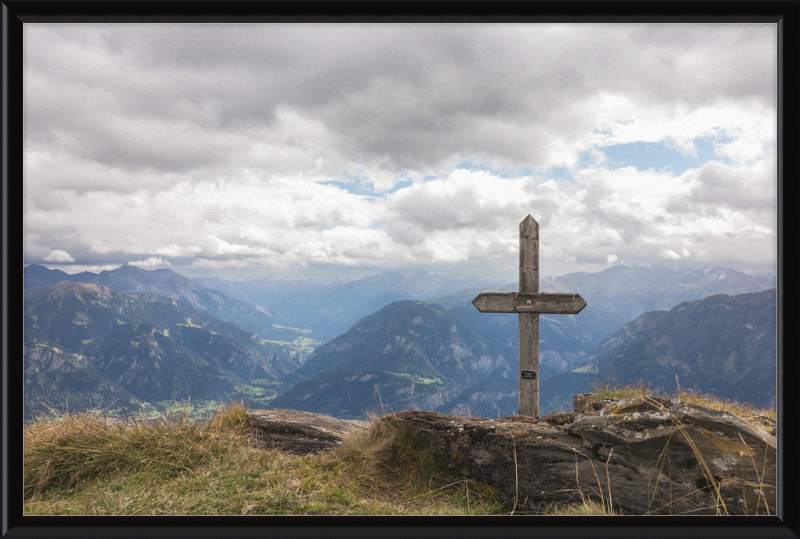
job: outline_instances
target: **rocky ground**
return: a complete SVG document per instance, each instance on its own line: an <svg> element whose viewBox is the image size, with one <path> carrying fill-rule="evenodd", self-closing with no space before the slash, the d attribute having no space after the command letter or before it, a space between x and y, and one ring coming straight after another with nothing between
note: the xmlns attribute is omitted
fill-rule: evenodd
<svg viewBox="0 0 800 539"><path fill-rule="evenodd" d="M502 490L531 510L540 510L547 506L579 503L586 497L610 503L615 511L622 514L670 514L713 515L774 514L776 495L776 437L728 412L719 411L696 404L653 397L640 397L592 402L590 395L577 395L574 401L575 411L534 418L511 416L498 419L471 418L428 411L408 410L383 417L381 421L397 421L411 431L419 445L445 462L451 471L468 478L483 481ZM368 422L344 421L317 414L287 410L255 410L250 413L254 442L304 454L336 447L352 430L368 428Z"/></svg>

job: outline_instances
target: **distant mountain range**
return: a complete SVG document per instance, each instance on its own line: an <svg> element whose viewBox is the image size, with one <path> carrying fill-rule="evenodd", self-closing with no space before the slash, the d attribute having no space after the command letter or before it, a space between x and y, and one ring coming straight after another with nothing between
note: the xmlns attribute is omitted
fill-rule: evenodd
<svg viewBox="0 0 800 539"><path fill-rule="evenodd" d="M733 295L766 290L777 286L774 279L752 276L726 268L708 268L700 269L658 266L642 267L621 265L596 273L572 273L559 277L554 280L567 289L581 294L589 304L577 317L598 330L590 333L591 338L603 340L645 312L670 309L682 302L696 300L717 294Z"/></svg>
<svg viewBox="0 0 800 539"><path fill-rule="evenodd" d="M366 410L420 408L451 412L467 408L484 416L509 415L517 411L517 315L481 314L470 302L481 291L516 290L516 285L466 289L442 295L463 282L425 273L390 272L347 283L323 283L312 293L298 283L271 283L273 299L257 291L248 296L262 307L235 299L168 270L148 271L126 265L111 272L70 274L33 265L25 267L25 388L26 411L46 400L61 404L67 395L75 408L117 400L130 403L167 401L174 398L215 399L237 392L263 397L258 405L320 412L344 418L361 417ZM540 320L541 412L546 413L562 402L569 408L573 394L588 391L588 381L609 376L622 383L638 377L672 390L676 373L687 387L710 390L719 395L769 406L774 391L775 335L774 288L770 313L769 300L742 300L773 285L766 279L720 268L699 270L616 266L595 274L577 273L540 281L542 292L577 292L589 303L579 315L541 315ZM308 338L347 324L347 329L324 345ZM427 298L425 303L407 296Z"/></svg>
<svg viewBox="0 0 800 539"><path fill-rule="evenodd" d="M28 289L51 285L64 281L68 281L101 285L125 294L149 292L161 295L184 303L213 316L236 324L247 330L258 334L261 338L277 341L313 340L314 336L311 330L291 327L268 310L258 305L229 297L223 293L206 287L169 269L146 270L126 264L112 271L103 271L98 274L87 272L68 274L60 270L51 270L43 266L32 264L23 269L24 289Z"/></svg>
<svg viewBox="0 0 800 539"><path fill-rule="evenodd" d="M300 377L291 390L271 402L270 406L330 414L342 418L362 417L365 410L375 410L379 404L396 411L407 408L431 409L451 413L469 412L486 416L510 415L518 410L516 357L509 357L453 314L451 309L409 301L394 303L356 323L348 332L319 349L291 378ZM766 407L771 405L776 385L776 289L761 292L732 296L719 294L691 302L684 302L670 310L644 313L604 342L578 368L540 378L540 408L542 415L564 407L570 409L573 395L593 390L590 383L609 379L622 385L641 379L657 390L674 391L676 374L684 387Z"/></svg>
<svg viewBox="0 0 800 539"><path fill-rule="evenodd" d="M317 281L310 282L257 280L233 282L215 278L198 278L197 280L237 298L258 303L286 321L291 326L311 328L323 336L322 340L327 341L345 332L357 321L393 302L404 300L423 300L428 297L467 287L475 283L468 279L419 271L392 271L375 274L354 281L329 283Z"/></svg>
<svg viewBox="0 0 800 539"><path fill-rule="evenodd" d="M543 376L540 382L540 415L563 409L571 410L574 395L593 391L593 384L625 385L641 379L657 391L675 392L678 383L685 389L692 389L767 408L772 407L776 388L776 288L761 292L736 295L714 295L701 300L681 303L670 310L644 313L605 341L591 354L585 356L583 365L548 377ZM508 415L518 410L517 380L493 378L467 388L436 411L458 413L468 410L474 415L493 417L497 414Z"/></svg>
<svg viewBox="0 0 800 539"><path fill-rule="evenodd" d="M355 322L395 301L418 300L447 307L464 307L465 322L474 327L481 326L493 332L505 325L512 315L482 315L469 303L481 291L517 291L518 285L514 283L498 286L478 286L470 279L430 273L420 270L383 272L345 283L340 282L259 280L232 282L217 278L197 278L199 282L239 299L257 303L285 321L284 325L313 329L322 341L326 342L347 331ZM775 286L774 277L749 275L725 268L690 269L660 266L644 267L619 265L596 273L579 272L540 281L540 291L545 292L576 292L588 301L588 305L577 317L543 316L579 342L567 348L548 346L550 361L564 369L581 361L579 352L587 353L603 340L644 312L668 309L683 301L699 299L716 293L735 294L765 290ZM479 316L493 321L479 320ZM516 353L509 349L507 355Z"/></svg>
<svg viewBox="0 0 800 539"><path fill-rule="evenodd" d="M215 400L234 397L235 392L247 390L255 380L262 382L279 382L299 366L298 353L261 339L255 334L173 299L151 293L125 295L103 286L66 281L24 291L24 356L26 413L42 409L41 403L49 400L58 406L64 403L62 396L72 395L69 405L76 408L89 407L88 398L94 394L94 405L108 404L111 397L122 399L118 406L146 401L165 401L189 398Z"/></svg>
<svg viewBox="0 0 800 539"><path fill-rule="evenodd" d="M777 286L774 279L761 276L752 276L726 268L711 268L699 269L658 266L644 267L619 265L594 273L578 272L540 281L540 291L550 293L579 293L587 302L587 306L577 315L569 315L570 321L574 323L576 335L587 340L594 347L643 313L651 311L667 310L682 302L700 299L715 294L732 295L765 290ZM449 294L426 298L426 302L439 304L445 307L469 306L474 311L471 301L482 291L516 291L519 285L512 283L486 289L472 288ZM542 315L542 317L565 321L566 316ZM483 317L506 317L515 315L483 315Z"/></svg>
<svg viewBox="0 0 800 539"><path fill-rule="evenodd" d="M587 306L577 315L540 315L540 375L542 380L563 371L567 371L585 364L589 353L598 345L644 312L670 309L683 301L700 299L713 294L737 294L764 290L775 286L769 278L751 276L725 268L690 269L686 268L615 266L597 273L572 273L560 277L540 280L540 291L550 293L579 293L587 302ZM517 315L480 313L470 302L482 291L517 291L516 283L486 288L473 288L429 298L425 302L448 307L448 312L476 331L498 353L511 358L518 358L518 338Z"/></svg>
<svg viewBox="0 0 800 539"><path fill-rule="evenodd" d="M323 413L343 418L363 417L365 411L377 411L381 406L396 411L411 408L431 409L441 405L463 389L485 378L494 376L516 378L516 358L507 358L491 349L472 329L442 309L417 301L397 301L358 321L350 330L318 349L306 363L290 376L300 378L291 390L277 397L269 406Z"/></svg>
<svg viewBox="0 0 800 539"><path fill-rule="evenodd" d="M645 313L605 341L588 357L586 365L574 371L560 373L543 382L542 400L571 399L572 395L590 390L588 381L611 379L623 385L641 379L652 384L652 388L675 392L678 383L684 388L691 388L741 402L749 402L762 407L772 407L776 389L777 292L775 288L761 292L735 295L712 295L702 300L682 303L667 311Z"/></svg>

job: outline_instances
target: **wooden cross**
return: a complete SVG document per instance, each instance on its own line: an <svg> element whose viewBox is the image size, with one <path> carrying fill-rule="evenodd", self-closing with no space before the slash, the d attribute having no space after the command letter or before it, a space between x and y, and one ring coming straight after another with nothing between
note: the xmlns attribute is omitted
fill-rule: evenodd
<svg viewBox="0 0 800 539"><path fill-rule="evenodd" d="M519 415L535 417L539 416L539 379L537 375L539 368L539 314L578 314L587 304L579 294L539 294L539 270L538 257L539 245L538 224L530 214L520 224L520 237L519 292L503 293L482 292L472 302L481 313L518 313L519 320Z"/></svg>

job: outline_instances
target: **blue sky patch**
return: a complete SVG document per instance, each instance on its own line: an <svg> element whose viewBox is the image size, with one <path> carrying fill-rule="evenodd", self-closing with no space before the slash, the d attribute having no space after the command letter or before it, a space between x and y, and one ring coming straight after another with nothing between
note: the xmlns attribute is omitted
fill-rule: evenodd
<svg viewBox="0 0 800 539"><path fill-rule="evenodd" d="M398 182L393 188L385 192L388 193L392 193L396 192L401 189L411 186L413 184L412 180L408 179L410 180L406 180Z"/></svg>
<svg viewBox="0 0 800 539"><path fill-rule="evenodd" d="M413 182L409 179L400 181L393 186L389 191L375 192L373 182L368 182L366 178L357 175L353 175L343 172L342 174L343 180L332 180L319 182L324 185L333 185L342 189L352 194L373 197L379 196L380 194L393 193L403 188L411 186Z"/></svg>
<svg viewBox="0 0 800 539"><path fill-rule="evenodd" d="M731 140L720 137L698 137L693 141L697 150L697 155L684 154L677 150L669 148L666 142L637 142L604 147L599 149L605 154L607 159L606 166L613 169L623 167L632 166L640 170L655 169L656 171L667 170L677 175L690 168L696 168L711 160L728 161L727 159L716 154L715 149L717 144L727 142Z"/></svg>
<svg viewBox="0 0 800 539"><path fill-rule="evenodd" d="M376 194L372 188L372 184L365 184L359 181L340 181L331 180L318 183L325 185L333 185L342 189L352 194L367 196L376 196Z"/></svg>
<svg viewBox="0 0 800 539"><path fill-rule="evenodd" d="M562 179L570 181L574 183L574 179L570 167L558 166L556 167L551 167L550 172L547 179Z"/></svg>
<svg viewBox="0 0 800 539"><path fill-rule="evenodd" d="M503 171L492 167L489 164L485 163L466 161L461 162L456 164L456 168L458 169L474 171L484 171L501 178L511 178L507 171Z"/></svg>

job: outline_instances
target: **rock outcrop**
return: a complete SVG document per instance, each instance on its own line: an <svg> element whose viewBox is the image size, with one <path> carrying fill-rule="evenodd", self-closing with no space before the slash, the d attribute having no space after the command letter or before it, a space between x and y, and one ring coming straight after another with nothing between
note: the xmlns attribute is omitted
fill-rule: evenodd
<svg viewBox="0 0 800 539"><path fill-rule="evenodd" d="M342 420L323 415L293 410L275 409L277 410L254 410L249 412L249 422L251 429L251 442L264 447L273 447L281 451L299 454L317 453L340 445L347 434L358 430L368 428L370 422L353 420Z"/></svg>
<svg viewBox="0 0 800 539"><path fill-rule="evenodd" d="M503 490L529 510L543 510L546 506L580 503L584 497L611 504L616 512L624 514L752 515L774 514L776 495L776 438L732 414L689 403L653 397L640 397L591 403L585 394L575 397L575 412L555 414L538 419L516 416L497 419L469 418L426 411L409 410L388 416L410 430L417 441L457 474L485 482Z"/></svg>

